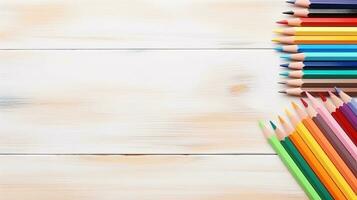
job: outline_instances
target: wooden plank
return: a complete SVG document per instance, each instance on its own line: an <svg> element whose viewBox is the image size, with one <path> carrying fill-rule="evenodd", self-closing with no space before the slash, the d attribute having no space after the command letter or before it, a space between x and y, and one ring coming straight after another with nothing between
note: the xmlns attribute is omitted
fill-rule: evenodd
<svg viewBox="0 0 357 200"><path fill-rule="evenodd" d="M273 156L0 156L0 197L7 200L45 200L49 199L56 200L68 200L72 199L81 200L115 200L119 199L132 200L155 200L159 199L182 200L197 200L201 199L212 200L228 200L243 199L247 200L262 199L290 200L306 199L305 195L277 157Z"/></svg>
<svg viewBox="0 0 357 200"><path fill-rule="evenodd" d="M274 52L266 50L241 50L219 51L207 50L205 51L4 51L0 52L1 67L0 72L0 152L5 153L15 152L20 153L272 153L256 124L258 119L276 118L277 112L290 104L285 96L277 93L280 86L276 83L279 79L278 58Z"/></svg>
<svg viewBox="0 0 357 200"><path fill-rule="evenodd" d="M97 0L77 1L49 0L1 0L0 5L0 48L115 48L254 48L271 47L272 30L275 26L275 21L282 18L281 12L289 8L282 0L163 0Z"/></svg>

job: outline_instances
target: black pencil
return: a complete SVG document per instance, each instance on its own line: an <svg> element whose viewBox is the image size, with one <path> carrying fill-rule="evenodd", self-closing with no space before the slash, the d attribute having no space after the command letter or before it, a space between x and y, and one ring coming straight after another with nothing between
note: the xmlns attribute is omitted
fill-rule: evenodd
<svg viewBox="0 0 357 200"><path fill-rule="evenodd" d="M357 1L355 0L287 0L288 3L294 4L297 6L305 7L305 8L332 9L330 8L337 9L335 8L342 9L346 9L357 8Z"/></svg>
<svg viewBox="0 0 357 200"><path fill-rule="evenodd" d="M299 10L283 12L283 14L293 15L297 17L357 17L357 9L297 9Z"/></svg>

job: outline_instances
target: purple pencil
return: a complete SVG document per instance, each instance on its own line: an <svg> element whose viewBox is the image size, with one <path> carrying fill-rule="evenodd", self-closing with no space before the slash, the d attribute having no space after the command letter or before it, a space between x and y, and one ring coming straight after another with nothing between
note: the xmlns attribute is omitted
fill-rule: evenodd
<svg viewBox="0 0 357 200"><path fill-rule="evenodd" d="M349 96L340 89L336 87L335 88L335 89L337 93L345 104L347 104L350 108L355 114L356 116L357 114L357 101L353 98Z"/></svg>
<svg viewBox="0 0 357 200"><path fill-rule="evenodd" d="M357 129L357 117L350 108L347 104L346 104L339 98L331 92L329 92L329 94L331 98L333 103L337 108L338 109L340 109L343 114L344 115L345 115L347 119L356 131Z"/></svg>

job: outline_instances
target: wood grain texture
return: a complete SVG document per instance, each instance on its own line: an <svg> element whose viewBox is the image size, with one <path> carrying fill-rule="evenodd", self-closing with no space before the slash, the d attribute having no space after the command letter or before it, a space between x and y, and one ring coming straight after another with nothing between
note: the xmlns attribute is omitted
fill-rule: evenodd
<svg viewBox="0 0 357 200"><path fill-rule="evenodd" d="M280 0L178 0L174 1L160 0L88 0L84 1L42 0L2 0L0 4L0 48L10 49L23 48L134 48L254 48L271 47L272 30L275 26L275 21L282 17L280 13L286 9L286 4Z"/></svg>
<svg viewBox="0 0 357 200"><path fill-rule="evenodd" d="M115 200L119 199L132 200L156 200L160 199L181 200L231 200L242 199L257 200L264 199L287 200L307 199L304 194L289 173L276 156L149 156L0 156L0 195L2 199L11 200L36 200L41 199L64 200L95 200L99 199L106 200Z"/></svg>
<svg viewBox="0 0 357 200"><path fill-rule="evenodd" d="M0 58L2 65L0 69L0 137L0 152L33 153L189 153L273 153L257 126L257 119L275 119L277 112L289 103L284 95L278 94L278 60L276 54L269 50L257 50L253 51L239 50L219 51L208 50L204 51L0 51Z"/></svg>

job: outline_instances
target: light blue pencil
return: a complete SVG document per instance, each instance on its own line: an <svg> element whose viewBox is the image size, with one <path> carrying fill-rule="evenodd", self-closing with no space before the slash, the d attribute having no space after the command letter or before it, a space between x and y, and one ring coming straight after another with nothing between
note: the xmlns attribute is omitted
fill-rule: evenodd
<svg viewBox="0 0 357 200"><path fill-rule="evenodd" d="M310 52L357 52L357 45L352 44L348 45L331 45L325 44L327 45L313 44L310 45L306 44L307 45L301 44L303 45L291 45L277 46L275 49L275 50L283 52L297 53Z"/></svg>
<svg viewBox="0 0 357 200"><path fill-rule="evenodd" d="M281 58L290 60L303 61L357 61L357 52L306 52L306 53L286 54L282 55Z"/></svg>

